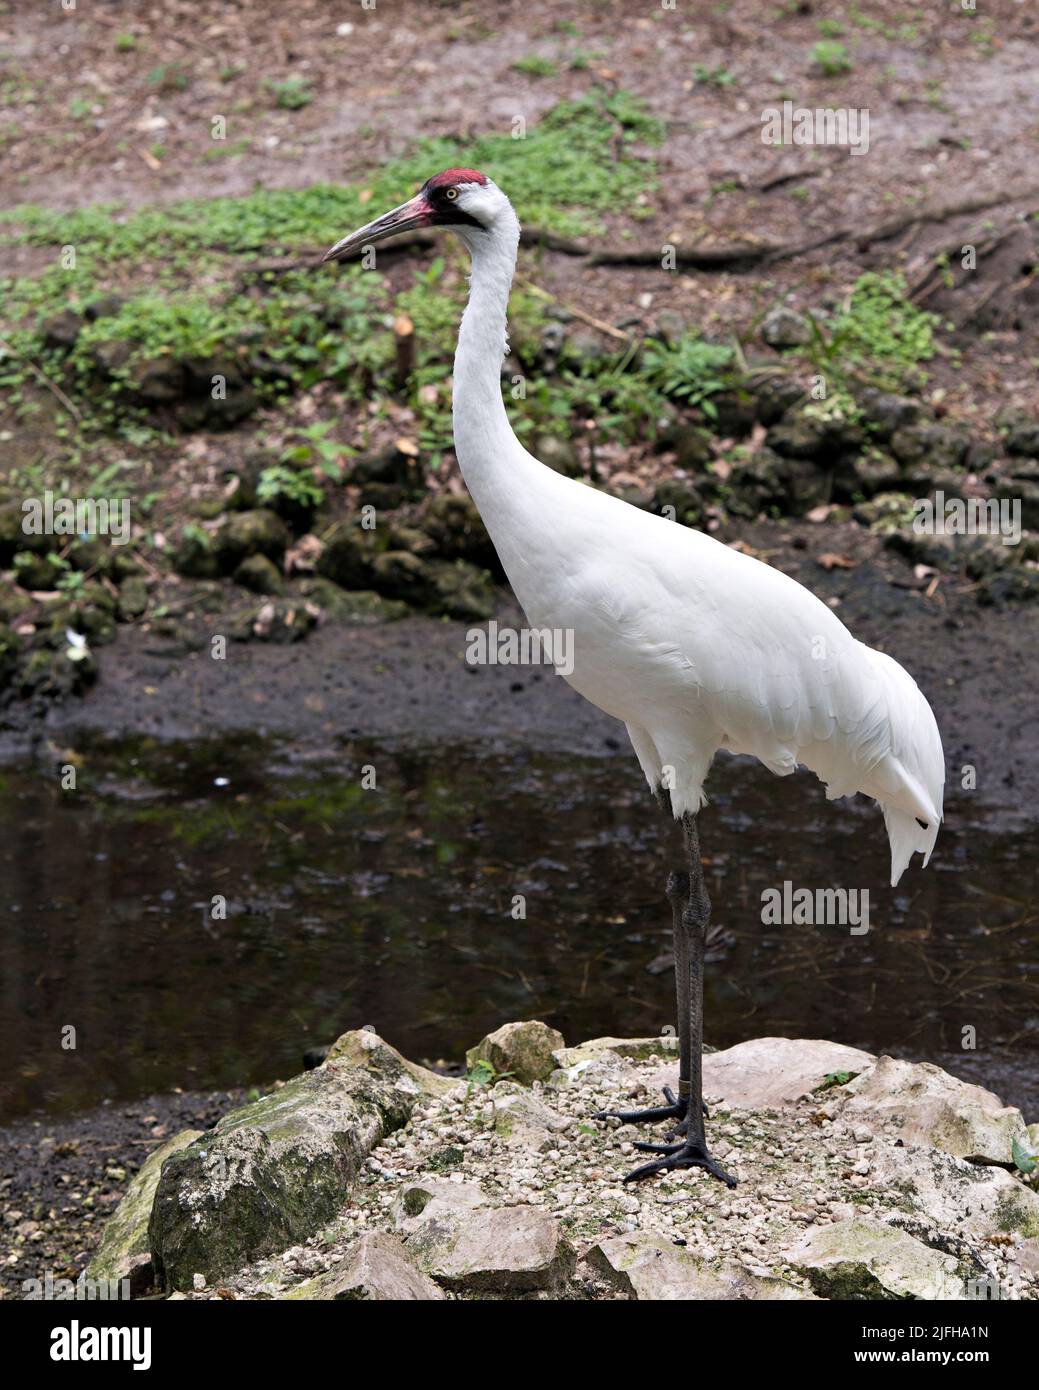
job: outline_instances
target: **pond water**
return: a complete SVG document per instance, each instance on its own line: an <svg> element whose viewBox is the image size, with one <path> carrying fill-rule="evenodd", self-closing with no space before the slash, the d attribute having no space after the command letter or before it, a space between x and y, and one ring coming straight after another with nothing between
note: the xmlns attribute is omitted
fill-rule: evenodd
<svg viewBox="0 0 1039 1390"><path fill-rule="evenodd" d="M299 1071L302 1051L369 1024L411 1058L459 1063L466 1048L504 1020L543 1017L573 1042L599 1034L654 1034L674 1025L669 912L662 885L680 853L629 755L588 758L527 754L508 747L405 748L360 742L318 749L238 737L192 745L96 743L55 750L33 768L7 769L0 781L3 879L0 888L0 1114L69 1109L162 1091L264 1082ZM828 804L809 775L778 781L756 765L729 759L713 771L701 834L715 916L706 982L706 1036L716 1047L769 1034L823 1037L940 1064L992 1087L1035 1117L1039 1107L1036 935L1039 889L1034 833L992 833L966 793L953 798L930 870L910 869L898 891L887 887L888 851L879 812L864 800ZM870 929L762 923L762 892L786 881L796 887L869 889ZM75 760L78 791L61 791L58 767ZM513 920L514 894L526 900L526 919ZM62 1048L62 1028L75 1027L75 1049ZM216 896L226 901L226 918L212 912Z"/></svg>

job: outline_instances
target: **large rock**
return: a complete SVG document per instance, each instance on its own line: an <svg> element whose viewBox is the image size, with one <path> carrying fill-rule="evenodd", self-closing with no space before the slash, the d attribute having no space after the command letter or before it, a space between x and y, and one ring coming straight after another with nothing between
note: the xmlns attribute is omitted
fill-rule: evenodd
<svg viewBox="0 0 1039 1390"><path fill-rule="evenodd" d="M634 1233L609 1238L592 1247L582 1261L590 1273L606 1282L615 1291L638 1301L736 1300L813 1300L815 1295L781 1279L752 1274L734 1261L708 1262L677 1246L661 1235L650 1233Z"/></svg>
<svg viewBox="0 0 1039 1390"><path fill-rule="evenodd" d="M399 1192L390 1214L394 1229L404 1238L407 1252L443 1286L463 1292L501 1295L550 1290L564 1282L573 1273L575 1255L555 1221L546 1211L529 1206L495 1207L476 1183L433 1178L409 1183Z"/></svg>
<svg viewBox="0 0 1039 1390"><path fill-rule="evenodd" d="M593 1039L573 1047L561 1047L554 1052L553 1059L557 1067L568 1069L599 1060L605 1053L637 1061L649 1060L653 1056L677 1055L678 1039L676 1035L665 1036L624 1039L607 1036Z"/></svg>
<svg viewBox="0 0 1039 1390"><path fill-rule="evenodd" d="M306 1239L336 1215L367 1156L387 1133L404 1126L424 1092L407 1068L393 1066L385 1055L373 1066L351 1066L337 1060L294 1078L275 1092L224 1117L215 1129L168 1159L161 1172L148 1230L156 1277L170 1289L190 1288L196 1271L210 1280L231 1273L253 1259Z"/></svg>
<svg viewBox="0 0 1039 1390"><path fill-rule="evenodd" d="M340 1265L326 1273L295 1288L288 1297L294 1300L377 1301L443 1301L446 1297L436 1283L420 1270L396 1236L376 1231L362 1236Z"/></svg>
<svg viewBox="0 0 1039 1390"><path fill-rule="evenodd" d="M566 1045L562 1034L540 1021L526 1021L506 1024L484 1038L466 1053L467 1068L471 1071L481 1062L498 1074L507 1074L510 1078L525 1084L546 1079L556 1066L552 1054Z"/></svg>
<svg viewBox="0 0 1039 1390"><path fill-rule="evenodd" d="M906 1144L936 1148L951 1155L982 1163L1011 1164L1013 1139L1027 1140L1027 1133L1020 1110L1004 1106L997 1096L979 1086L956 1079L932 1063L912 1063L881 1056L874 1067L851 1082L846 1089L843 1115L846 1120L861 1115L865 1123L875 1126L878 1121L890 1127Z"/></svg>
<svg viewBox="0 0 1039 1390"><path fill-rule="evenodd" d="M345 1032L332 1045L324 1061L325 1067L337 1069L348 1068L365 1071L388 1085L407 1087L409 1081L414 1082L423 1096L431 1098L445 1095L465 1084L459 1080L443 1076L407 1059L371 1029L361 1029Z"/></svg>
<svg viewBox="0 0 1039 1390"><path fill-rule="evenodd" d="M151 1283L153 1272L148 1235L149 1220L161 1169L166 1159L186 1148L203 1136L201 1131L185 1129L150 1154L130 1183L125 1194L105 1227L99 1248L87 1268L86 1275L90 1280L116 1282L129 1279L131 1296L135 1296Z"/></svg>
<svg viewBox="0 0 1039 1390"><path fill-rule="evenodd" d="M231 573L249 556L260 554L279 564L290 541L290 534L284 522L275 512L262 508L233 513L215 534L213 547L221 568L226 573Z"/></svg>
<svg viewBox="0 0 1039 1390"><path fill-rule="evenodd" d="M982 1239L1002 1234L1030 1238L1039 1236L1039 1195L999 1167L973 1164L940 1151L877 1141L868 1149L872 1184L883 1188L886 1196L898 1195L906 1219L901 1223L911 1230L930 1222L942 1230L955 1230L964 1235Z"/></svg>
<svg viewBox="0 0 1039 1390"><path fill-rule="evenodd" d="M825 1298L845 1300L894 1300L915 1299L945 1301L966 1298L966 1282L956 1260L929 1247L909 1235L875 1220L855 1217L810 1230L785 1256L789 1264L807 1277L816 1293Z"/></svg>
<svg viewBox="0 0 1039 1390"><path fill-rule="evenodd" d="M863 1072L872 1067L875 1059L871 1054L843 1045L820 1040L777 1038L764 1038L750 1041L704 1056L704 1092L718 1098L728 1109L777 1109L795 1105L801 1097L825 1085L828 1079ZM674 1088L677 1078L677 1064L661 1080Z"/></svg>
<svg viewBox="0 0 1039 1390"><path fill-rule="evenodd" d="M576 1256L553 1217L543 1210L529 1205L500 1208L479 1208L460 1221L457 1230L437 1246L426 1249L426 1268L442 1286L461 1292L502 1296L551 1291L563 1285L573 1272Z"/></svg>

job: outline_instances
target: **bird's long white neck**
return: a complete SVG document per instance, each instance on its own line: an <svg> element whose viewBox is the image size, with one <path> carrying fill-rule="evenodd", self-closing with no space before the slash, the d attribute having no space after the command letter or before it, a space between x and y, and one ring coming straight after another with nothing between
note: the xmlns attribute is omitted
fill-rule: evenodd
<svg viewBox="0 0 1039 1390"><path fill-rule="evenodd" d="M463 477L493 535L495 513L513 497L520 482L517 474L540 468L519 444L508 420L501 391L501 365L507 349L507 304L515 267L520 228L510 207L488 231L462 233L472 257L471 285L468 303L462 318L455 357L453 384L453 420L456 451Z"/></svg>

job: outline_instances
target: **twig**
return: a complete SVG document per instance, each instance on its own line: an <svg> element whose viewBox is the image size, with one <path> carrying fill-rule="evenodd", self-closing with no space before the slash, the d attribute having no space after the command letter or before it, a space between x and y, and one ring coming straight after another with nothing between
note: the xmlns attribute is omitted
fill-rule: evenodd
<svg viewBox="0 0 1039 1390"><path fill-rule="evenodd" d="M55 397L66 410L78 423L82 423L82 416L79 410L59 386L29 357L22 355L20 358ZM15 358L19 358L19 354L6 338L0 337L0 348Z"/></svg>
<svg viewBox="0 0 1039 1390"><path fill-rule="evenodd" d="M538 286L525 281L525 287L537 297L549 302L556 304L574 317L603 333L615 339L626 343L630 341L633 335L626 333L574 306L562 303L554 295Z"/></svg>

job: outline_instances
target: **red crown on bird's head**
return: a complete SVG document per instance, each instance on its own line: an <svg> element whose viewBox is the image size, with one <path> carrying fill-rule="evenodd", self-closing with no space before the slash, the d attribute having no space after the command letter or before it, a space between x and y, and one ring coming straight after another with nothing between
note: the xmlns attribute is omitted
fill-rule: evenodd
<svg viewBox="0 0 1039 1390"><path fill-rule="evenodd" d="M473 169L463 168L452 168L443 171L431 177L424 186L430 190L434 190L458 184L475 183L486 186L488 178L480 172Z"/></svg>

